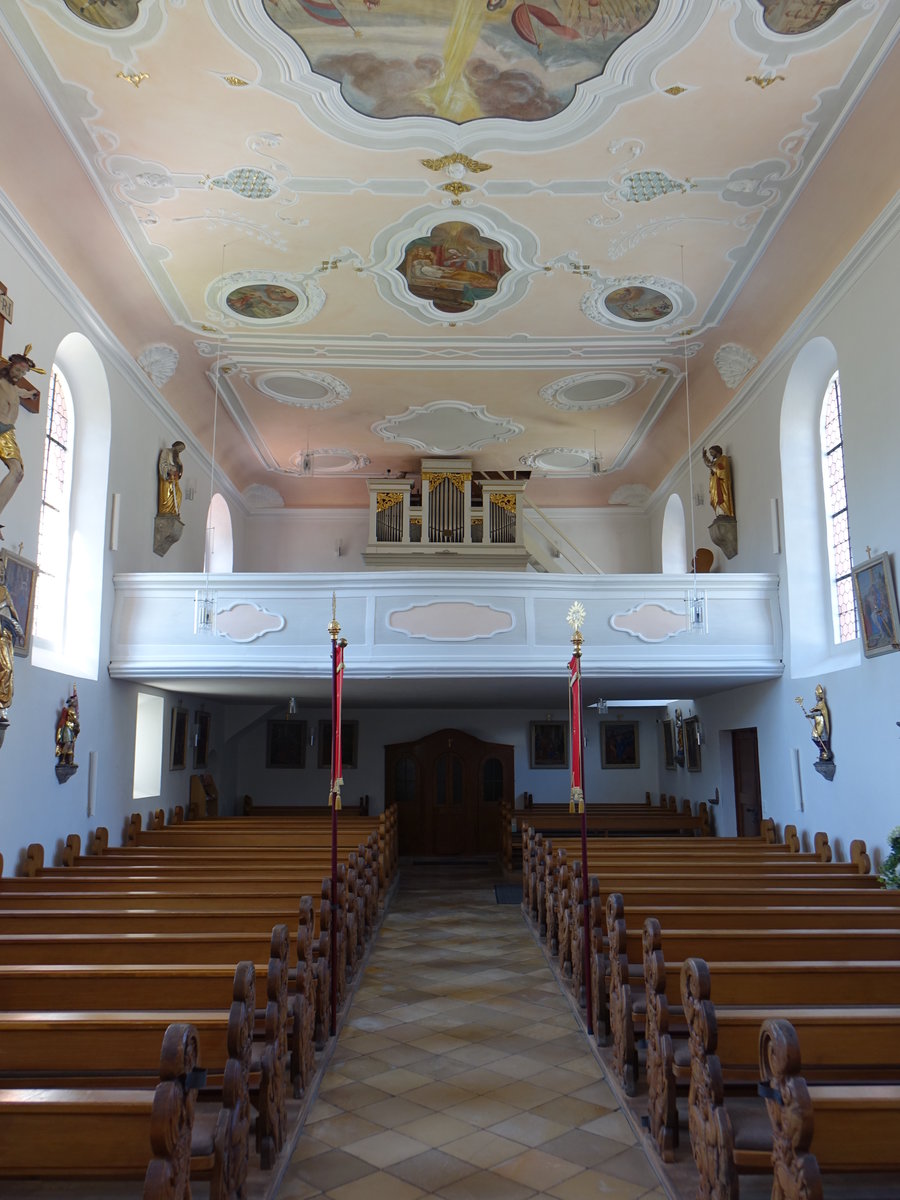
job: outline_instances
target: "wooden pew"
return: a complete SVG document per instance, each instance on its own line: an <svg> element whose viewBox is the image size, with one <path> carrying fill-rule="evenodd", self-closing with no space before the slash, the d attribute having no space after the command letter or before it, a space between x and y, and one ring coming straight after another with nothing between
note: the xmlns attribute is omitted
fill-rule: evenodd
<svg viewBox="0 0 900 1200"><path fill-rule="evenodd" d="M718 1011L758 1012L745 1006L805 1005L858 1006L895 1004L900 993L900 962L854 960L849 957L841 960L748 962L725 961L708 964ZM683 964L667 965L662 951L660 925L654 918L644 923L643 943L646 1008L645 1028L649 1131L662 1158L671 1162L680 1136L676 1099L678 1084L690 1076L690 1048L686 1031L680 1039L673 1022L685 1023L682 995L687 964L702 961L690 958ZM711 997L707 985L692 976L689 987L697 1002Z"/></svg>
<svg viewBox="0 0 900 1200"><path fill-rule="evenodd" d="M189 1200L193 1126L196 1097L195 1069L199 1054L198 1039L190 1026L171 1025L163 1038L158 1085L153 1089L7 1089L0 1091L0 1178L144 1178L144 1197ZM210 1200L238 1200L238 1196L220 1187L214 1175ZM215 1152L210 1144L204 1165L194 1159L195 1167L206 1166L213 1175Z"/></svg>
<svg viewBox="0 0 900 1200"><path fill-rule="evenodd" d="M787 1200L824 1200L828 1190L822 1178L823 1172L885 1172L894 1184L900 1174L900 1085L838 1086L808 1085L801 1073L804 1069L800 1040L789 1020L765 1019L759 1037L760 1088L769 1118L772 1144L771 1162L777 1195ZM736 1143L733 1162L739 1172L741 1164L741 1152Z"/></svg>

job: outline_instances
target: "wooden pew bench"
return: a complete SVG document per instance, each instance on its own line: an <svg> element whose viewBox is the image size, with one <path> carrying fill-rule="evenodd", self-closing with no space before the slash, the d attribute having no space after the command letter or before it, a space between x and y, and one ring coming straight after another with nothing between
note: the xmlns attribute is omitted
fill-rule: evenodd
<svg viewBox="0 0 900 1200"><path fill-rule="evenodd" d="M757 1033L759 1007L788 1006L892 1006L900 995L900 962L840 960L824 961L716 962L707 964L718 1012L728 1012L731 1021L736 1013L753 1014L753 1037ZM646 993L645 1041L649 1131L663 1160L672 1161L679 1140L678 1087L690 1077L690 1047L682 995L686 965L703 961L694 959L667 967L662 951L659 923L649 919L644 926L644 969ZM692 976L690 988L697 1001L712 997L706 984Z"/></svg>
<svg viewBox="0 0 900 1200"><path fill-rule="evenodd" d="M229 1191L217 1168L215 1146L211 1140L204 1156L192 1156L192 1145L197 1146L193 1123L196 1101L196 1081L193 1075L199 1053L196 1033L188 1026L171 1025L163 1038L158 1085L153 1089L5 1089L0 1092L0 1179L50 1179L143 1178L146 1200L189 1200L191 1169L209 1174L211 1179L210 1200L240 1200L239 1192Z"/></svg>
<svg viewBox="0 0 900 1200"><path fill-rule="evenodd" d="M689 1113L692 1152L700 1176L699 1193L713 1200L728 1200L738 1194L741 1171L772 1173L775 1168L778 1184L789 1180L793 1190L772 1194L808 1198L817 1193L803 1189L817 1180L804 1159L806 1150L820 1157L819 1168L840 1171L895 1170L900 1164L900 1084L871 1083L872 1073L893 1067L900 1082L900 1025L871 1018L873 1010L823 1009L797 1016L796 1026L787 1018L759 1010L757 1063L767 1104L756 1098L731 1099L723 1081L726 1065L717 1053L718 1017L707 999L691 1015L691 1078ZM808 1053L820 1078L835 1068L858 1082L808 1085L800 1076L801 1056ZM745 1058L746 1045L737 1050Z"/></svg>
<svg viewBox="0 0 900 1200"><path fill-rule="evenodd" d="M788 1020L764 1020L759 1037L760 1090L765 1099L772 1137L772 1168L778 1194L786 1200L827 1200L830 1190L827 1172L883 1172L889 1183L895 1185L900 1173L900 1085L845 1086L807 1086L798 1035ZM740 1170L740 1149L735 1155Z"/></svg>

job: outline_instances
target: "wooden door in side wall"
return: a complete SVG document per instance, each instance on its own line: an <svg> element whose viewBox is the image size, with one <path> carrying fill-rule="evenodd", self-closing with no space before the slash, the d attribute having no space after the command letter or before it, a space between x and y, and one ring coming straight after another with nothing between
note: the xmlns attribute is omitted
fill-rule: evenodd
<svg viewBox="0 0 900 1200"><path fill-rule="evenodd" d="M762 815L761 789L759 767L757 731L756 727L732 731L732 751L737 827L738 836L758 837L761 831Z"/></svg>
<svg viewBox="0 0 900 1200"><path fill-rule="evenodd" d="M486 742L458 730L444 729L413 742L385 746L386 800L397 804L399 851L402 856L437 856L486 855L500 853L500 802L514 799L513 746Z"/></svg>

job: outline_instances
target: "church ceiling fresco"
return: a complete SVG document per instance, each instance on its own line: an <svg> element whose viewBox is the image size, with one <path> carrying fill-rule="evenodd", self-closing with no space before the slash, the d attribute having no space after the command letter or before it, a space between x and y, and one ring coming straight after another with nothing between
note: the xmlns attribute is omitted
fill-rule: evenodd
<svg viewBox="0 0 900 1200"><path fill-rule="evenodd" d="M457 123L493 117L522 121L539 121L562 111L572 101L577 85L602 73L614 49L648 23L658 9L658 0L554 0L550 8L509 0L386 0L382 3L337 3L330 0L266 0L265 9L270 19L296 41L308 59L312 70L340 83L344 100L361 114L384 119L409 116L442 118Z"/></svg>
<svg viewBox="0 0 900 1200"><path fill-rule="evenodd" d="M536 503L642 506L685 454L685 377L696 436L719 419L798 313L900 187L890 114L900 107L900 6L892 0L202 0L23 0L0 8L7 121L0 123L0 153L20 166L0 187L66 270L200 446L210 447L216 393L228 419L218 423L217 455L249 507L366 505L365 477L416 470L417 447L395 434L402 413L454 416L462 452L484 469L530 469ZM509 434L498 441L464 433L481 408ZM41 361L54 353L34 339Z"/></svg>

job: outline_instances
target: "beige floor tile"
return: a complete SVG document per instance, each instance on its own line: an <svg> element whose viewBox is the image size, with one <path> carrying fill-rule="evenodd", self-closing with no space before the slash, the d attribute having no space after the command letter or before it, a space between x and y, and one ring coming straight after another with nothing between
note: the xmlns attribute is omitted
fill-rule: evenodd
<svg viewBox="0 0 900 1200"><path fill-rule="evenodd" d="M312 1130L314 1138L333 1147L343 1147L348 1143L383 1131L381 1127L354 1114L342 1113L316 1123Z"/></svg>
<svg viewBox="0 0 900 1200"><path fill-rule="evenodd" d="M449 1107L445 1110L447 1114L469 1122L474 1125L482 1128L493 1125L503 1120L516 1115L522 1111L514 1106L498 1099L495 1092L488 1096L471 1098L460 1104Z"/></svg>
<svg viewBox="0 0 900 1200"><path fill-rule="evenodd" d="M486 1094L509 1085L509 1078L487 1066L478 1068L467 1068L452 1076L453 1086L457 1088L461 1088L474 1095L481 1095Z"/></svg>
<svg viewBox="0 0 900 1200"><path fill-rule="evenodd" d="M474 1166L482 1168L490 1168L509 1160L522 1152L521 1144L486 1130L481 1130L445 1144L441 1147L445 1152L460 1158Z"/></svg>
<svg viewBox="0 0 900 1200"><path fill-rule="evenodd" d="M473 1098L469 1090L465 1088L455 1086L453 1079L449 1081L439 1080L430 1080L425 1082L423 1086L418 1087L407 1094L409 1099L433 1110L449 1110L454 1107L468 1102Z"/></svg>
<svg viewBox="0 0 900 1200"><path fill-rule="evenodd" d="M603 1080L574 1092L573 1098L584 1100L608 1109L618 1108L618 1103L610 1086Z"/></svg>
<svg viewBox="0 0 900 1200"><path fill-rule="evenodd" d="M446 1200L527 1200L535 1194L532 1188L518 1184L501 1176L488 1171L479 1171L441 1189L439 1195Z"/></svg>
<svg viewBox="0 0 900 1200"><path fill-rule="evenodd" d="M493 1168L496 1173L538 1191L545 1191L550 1187L581 1172L582 1168L578 1165L569 1163L564 1159L541 1150L529 1150Z"/></svg>
<svg viewBox="0 0 900 1200"><path fill-rule="evenodd" d="M359 1158L336 1149L302 1162L290 1164L293 1175L310 1185L329 1192L335 1188L358 1179L371 1173L371 1168Z"/></svg>
<svg viewBox="0 0 900 1200"><path fill-rule="evenodd" d="M578 1100L571 1096L562 1096L529 1110L536 1115L545 1117L555 1121L564 1123L573 1128L584 1126L608 1114L608 1110L583 1100Z"/></svg>
<svg viewBox="0 0 900 1200"><path fill-rule="evenodd" d="M304 1133L299 1139L291 1157L291 1162L299 1162L333 1149L331 1145L312 1136Z"/></svg>
<svg viewBox="0 0 900 1200"><path fill-rule="evenodd" d="M402 1125L430 1114L431 1110L421 1105L416 1104L401 1096L391 1096L381 1092L380 1099L355 1111L357 1115L382 1127L395 1129Z"/></svg>
<svg viewBox="0 0 900 1200"><path fill-rule="evenodd" d="M369 1086L378 1088L391 1095L398 1095L408 1093L432 1082L425 1076L404 1068L395 1068L370 1077L366 1082Z"/></svg>
<svg viewBox="0 0 900 1200"><path fill-rule="evenodd" d="M592 1170L587 1170L547 1189L548 1193L560 1200L635 1200L642 1195L642 1188L637 1185L613 1178Z"/></svg>
<svg viewBox="0 0 900 1200"><path fill-rule="evenodd" d="M527 1079L542 1072L545 1068L545 1064L536 1061L532 1058L525 1054L513 1054L498 1060L492 1065L495 1070L513 1079Z"/></svg>
<svg viewBox="0 0 900 1200"><path fill-rule="evenodd" d="M645 1189L658 1188L660 1180L640 1146L634 1146L624 1151L619 1155L605 1161L602 1165L602 1172L607 1175L625 1180L629 1182L642 1185Z"/></svg>
<svg viewBox="0 0 900 1200"><path fill-rule="evenodd" d="M593 1133L621 1142L625 1145L634 1145L636 1141L635 1135L625 1115L620 1111L615 1111L586 1124L584 1128Z"/></svg>
<svg viewBox="0 0 900 1200"><path fill-rule="evenodd" d="M545 1152L554 1154L585 1168L598 1168L606 1161L615 1157L622 1153L622 1143L590 1132L584 1129L571 1129L557 1138L545 1143L542 1148Z"/></svg>
<svg viewBox="0 0 900 1200"><path fill-rule="evenodd" d="M325 1094L327 1102L345 1111L351 1112L384 1099L384 1090L380 1088L371 1086L364 1082L350 1080L333 1090L328 1090Z"/></svg>
<svg viewBox="0 0 900 1200"><path fill-rule="evenodd" d="M446 1112L435 1113L429 1112L428 1116L421 1116L404 1124L392 1126L399 1132L418 1139L431 1147L439 1147L474 1132L475 1126L466 1121L448 1116Z"/></svg>
<svg viewBox="0 0 900 1200"><path fill-rule="evenodd" d="M312 1198L322 1196L321 1190L301 1180L289 1181L286 1176L282 1181L278 1194L278 1200L312 1200Z"/></svg>
<svg viewBox="0 0 900 1200"><path fill-rule="evenodd" d="M380 1130L377 1134L360 1140L344 1144L342 1148L348 1153L362 1159L375 1167L382 1169L418 1155L430 1148L426 1144L392 1130Z"/></svg>
<svg viewBox="0 0 900 1200"><path fill-rule="evenodd" d="M399 1163L390 1168L390 1173L422 1189L429 1194L437 1193L440 1188L451 1184L472 1174L474 1169L471 1164L437 1149L432 1149L422 1154Z"/></svg>
<svg viewBox="0 0 900 1200"><path fill-rule="evenodd" d="M364 1080L372 1075L382 1073L386 1067L384 1061L373 1056L366 1056L358 1055L353 1060L341 1063L341 1074L353 1080Z"/></svg>
<svg viewBox="0 0 900 1200"><path fill-rule="evenodd" d="M516 1115L491 1127L491 1131L534 1148L564 1133L567 1127L561 1123L535 1116L527 1111Z"/></svg>
<svg viewBox="0 0 900 1200"><path fill-rule="evenodd" d="M373 1172L358 1180L330 1189L327 1194L332 1200L414 1200L423 1195L422 1189L383 1172Z"/></svg>
<svg viewBox="0 0 900 1200"><path fill-rule="evenodd" d="M503 1088L497 1089L491 1093L491 1098L495 1100L511 1106L520 1111L524 1111L536 1108L546 1103L548 1098L546 1091L532 1085L527 1080L508 1084Z"/></svg>

